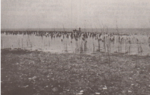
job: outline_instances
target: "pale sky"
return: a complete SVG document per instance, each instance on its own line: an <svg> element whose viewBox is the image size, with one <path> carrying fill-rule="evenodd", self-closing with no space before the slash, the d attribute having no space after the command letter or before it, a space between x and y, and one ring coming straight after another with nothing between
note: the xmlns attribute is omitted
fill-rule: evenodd
<svg viewBox="0 0 150 95"><path fill-rule="evenodd" d="M116 24L119 28L150 28L150 0L1 0L2 7L1 8L2 12L1 17L2 24L1 27L3 29L29 29L33 28L37 29L50 28L63 28L63 26L66 28L79 28L77 27L86 28L100 28L105 25L106 26L110 28L116 28Z"/></svg>

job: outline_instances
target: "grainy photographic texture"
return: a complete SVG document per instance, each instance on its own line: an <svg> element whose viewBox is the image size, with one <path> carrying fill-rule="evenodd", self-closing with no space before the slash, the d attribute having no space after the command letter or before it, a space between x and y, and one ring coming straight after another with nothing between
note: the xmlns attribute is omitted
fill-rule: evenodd
<svg viewBox="0 0 150 95"><path fill-rule="evenodd" d="M1 94L4 95L150 95L150 0L2 0L1 2L2 6L1 23L2 30L1 31Z"/></svg>

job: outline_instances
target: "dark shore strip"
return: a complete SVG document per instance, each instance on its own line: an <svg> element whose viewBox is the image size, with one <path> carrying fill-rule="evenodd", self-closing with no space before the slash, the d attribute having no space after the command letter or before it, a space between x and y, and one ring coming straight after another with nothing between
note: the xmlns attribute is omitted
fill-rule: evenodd
<svg viewBox="0 0 150 95"><path fill-rule="evenodd" d="M105 53L93 54L89 55L85 54L71 54L67 53L61 54L55 54L47 52L35 51L22 50L18 50L3 49L1 52L1 73L2 71L1 80L1 94L4 95L149 95L150 91L150 57L146 56L134 56L122 54L113 54L109 55Z"/></svg>

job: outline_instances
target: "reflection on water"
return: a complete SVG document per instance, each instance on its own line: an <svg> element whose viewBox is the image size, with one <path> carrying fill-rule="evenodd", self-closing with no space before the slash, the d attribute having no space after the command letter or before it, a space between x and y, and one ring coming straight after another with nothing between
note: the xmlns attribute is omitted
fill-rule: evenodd
<svg viewBox="0 0 150 95"><path fill-rule="evenodd" d="M18 48L30 50L36 50L47 51L55 53L66 53L64 52L73 53L93 53L100 52L119 53L123 53L141 55L149 55L150 53L150 39L149 35L125 35L118 35L102 33L46 33L41 35L36 33L28 34L19 34L3 33L1 34L2 40L2 48L9 48L13 49Z"/></svg>

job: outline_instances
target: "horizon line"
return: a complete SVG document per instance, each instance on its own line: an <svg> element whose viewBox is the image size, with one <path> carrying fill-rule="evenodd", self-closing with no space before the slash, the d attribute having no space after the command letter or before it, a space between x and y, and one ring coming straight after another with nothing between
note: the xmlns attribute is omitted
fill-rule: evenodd
<svg viewBox="0 0 150 95"><path fill-rule="evenodd" d="M52 30L53 29L53 30L57 29L55 30L60 29L65 29L63 28L40 28L41 29L35 28L29 28L25 29L25 28L11 29L10 28L8 29L2 29L1 27L1 31L14 30L21 30L25 31L30 30L38 31L45 30ZM77 28L65 28L66 29L80 29L78 28L84 29L150 29L150 27L148 28L84 28L81 27Z"/></svg>

